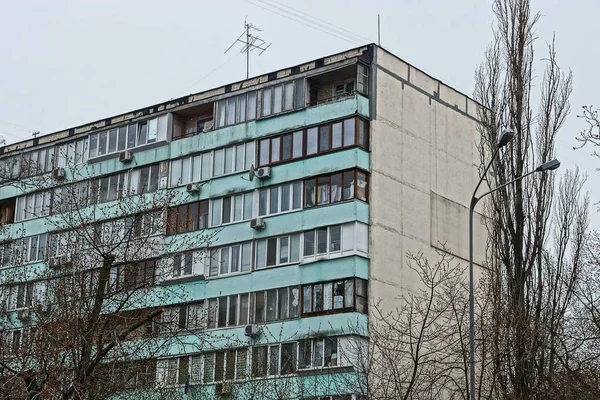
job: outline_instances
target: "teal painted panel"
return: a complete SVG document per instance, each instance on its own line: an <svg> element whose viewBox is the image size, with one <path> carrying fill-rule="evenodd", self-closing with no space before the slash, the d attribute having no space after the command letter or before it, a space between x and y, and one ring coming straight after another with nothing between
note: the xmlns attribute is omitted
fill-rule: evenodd
<svg viewBox="0 0 600 400"><path fill-rule="evenodd" d="M261 325L261 333L256 339L245 336L243 327L214 329L178 337L178 342L173 344L163 355L191 354L206 351L213 351L221 348L234 347L244 347L252 345L297 340L305 338L309 335L313 337L322 335L327 336L344 335L367 332L368 322L367 315L359 313L343 313L297 319L274 323Z"/></svg>
<svg viewBox="0 0 600 400"><path fill-rule="evenodd" d="M211 179L206 181L201 188L199 195L190 197L202 199L219 197L233 193L254 190L265 186L269 186L297 180L334 171L358 167L370 172L370 154L359 147L325 154L288 163L277 165L271 168L271 178L263 180L256 178L251 183L248 179L248 172L238 173ZM187 197L186 189L182 186L175 189Z"/></svg>
<svg viewBox="0 0 600 400"><path fill-rule="evenodd" d="M357 99L358 105L357 103L358 114L370 119L370 108L369 104L370 104L369 98L359 95L358 94Z"/></svg>
<svg viewBox="0 0 600 400"><path fill-rule="evenodd" d="M341 118L358 113L369 118L369 99L357 94L355 97L339 101L324 104L241 124L221 128L208 133L175 141L170 144L170 157L174 158L195 152L208 150L219 147L246 141L269 135L288 131Z"/></svg>
<svg viewBox="0 0 600 400"><path fill-rule="evenodd" d="M223 395L223 399L248 400L283 399L322 398L319 396L331 396L362 393L366 392L367 384L367 374L357 371L353 371L343 367L335 367L312 371L308 371L287 376L274 378L262 378L251 380L229 382L232 395ZM216 385L212 384L203 385L191 384L186 395L184 384L168 388L146 390L130 391L126 394L111 396L112 400L129 400L133 399L156 400L204 400L221 398L215 393Z"/></svg>
<svg viewBox="0 0 600 400"><path fill-rule="evenodd" d="M202 187L199 195L191 195L186 192L184 186L172 189L177 193L173 198L173 204L179 204L197 200L224 196L233 193L247 192L261 187L279 184L334 171L356 167L370 171L370 154L361 148L353 148L279 165L272 168L272 178L265 180L256 179L251 182L247 180L247 172L229 175L208 180ZM9 230L7 234L14 238L19 236L24 231L27 236L43 233L56 229L52 219L42 218L36 218L9 225ZM116 205L122 201L117 201L104 203L78 212L94 212L97 219L106 219L111 217L110 212L115 217L120 215L120 210ZM147 204L151 204L154 196L165 196L163 190L145 195ZM361 220L367 222L369 218L362 215ZM47 217L51 218L61 218L59 217Z"/></svg>
<svg viewBox="0 0 600 400"><path fill-rule="evenodd" d="M258 270L248 273L218 278L210 278L203 281L196 281L182 284L191 299L203 299L239 293L243 293L322 281L328 281L351 277L357 277L368 280L369 276L369 260L359 256L348 256L327 260Z"/></svg>
<svg viewBox="0 0 600 400"><path fill-rule="evenodd" d="M306 209L288 213L264 217L266 225L265 229L258 231L251 228L249 221L235 223L216 228L212 228L191 233L166 237L165 242L169 247L170 251L178 251L193 248L193 243L204 243L203 239L206 235L217 237L211 244L211 247L218 246L299 231L313 229L317 227L337 224L354 221L369 223L369 205L361 201L353 201Z"/></svg>
<svg viewBox="0 0 600 400"><path fill-rule="evenodd" d="M352 98L323 104L284 114L223 128L218 129L208 133L178 140L168 143L164 141L140 148L139 150L133 149L134 161L130 164L124 164L118 161L118 153L111 158L88 164L71 170L67 169L67 177L70 181L74 175L78 180L119 171L124 171L137 166L153 163L197 152L204 151L253 139L306 126L341 118L357 113L369 119L369 99L357 94ZM2 186L0 190L0 199L8 198L20 195L26 192L36 191L34 187L25 191L21 188L12 186Z"/></svg>

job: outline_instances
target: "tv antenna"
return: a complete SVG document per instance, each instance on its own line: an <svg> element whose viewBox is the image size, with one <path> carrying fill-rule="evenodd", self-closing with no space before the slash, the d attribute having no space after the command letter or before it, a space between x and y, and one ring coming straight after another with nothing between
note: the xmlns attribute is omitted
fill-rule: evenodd
<svg viewBox="0 0 600 400"><path fill-rule="evenodd" d="M246 73L247 79L249 78L250 56L250 52L254 50L260 50L259 56L263 53L270 47L271 43L267 44L263 39L259 38L257 34L256 35L251 33L251 29L257 32L262 32L262 30L255 26L249 23L245 19L244 26L244 31L225 52L226 53L237 43L239 42L243 44L243 46L240 51L240 53L246 53Z"/></svg>

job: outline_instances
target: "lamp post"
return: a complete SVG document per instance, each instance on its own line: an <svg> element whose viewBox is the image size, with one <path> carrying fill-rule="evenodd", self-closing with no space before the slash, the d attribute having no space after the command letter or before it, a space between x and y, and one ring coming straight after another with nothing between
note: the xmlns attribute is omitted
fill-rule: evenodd
<svg viewBox="0 0 600 400"><path fill-rule="evenodd" d="M469 215L469 325L469 358L470 392L470 399L475 400L475 342L474 338L475 334L474 309L474 279L473 256L473 221L474 209L479 200L488 195L520 180L536 172L543 172L557 169L561 164L556 158L539 166L535 169L508 182L488 191L478 197L476 196L477 192L491 165L499 153L499 150L510 142L514 136L514 132L510 130L505 130L502 135L495 151L484 171L474 191L470 202Z"/></svg>

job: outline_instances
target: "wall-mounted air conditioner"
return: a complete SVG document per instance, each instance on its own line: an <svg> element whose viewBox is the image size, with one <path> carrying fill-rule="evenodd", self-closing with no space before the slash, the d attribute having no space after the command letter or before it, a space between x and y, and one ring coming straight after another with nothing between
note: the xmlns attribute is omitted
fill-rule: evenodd
<svg viewBox="0 0 600 400"><path fill-rule="evenodd" d="M264 229L266 225L265 221L261 218L255 218L250 221L250 225L252 229L259 230Z"/></svg>
<svg viewBox="0 0 600 400"><path fill-rule="evenodd" d="M126 150L119 153L119 161L124 164L129 163L132 161L133 156L130 150Z"/></svg>
<svg viewBox="0 0 600 400"><path fill-rule="evenodd" d="M191 194L196 194L200 192L200 189L201 185L197 183L188 183L186 186L186 191Z"/></svg>
<svg viewBox="0 0 600 400"><path fill-rule="evenodd" d="M256 169L255 174L255 176L259 179L265 179L270 178L271 174L271 168L269 167L264 167Z"/></svg>

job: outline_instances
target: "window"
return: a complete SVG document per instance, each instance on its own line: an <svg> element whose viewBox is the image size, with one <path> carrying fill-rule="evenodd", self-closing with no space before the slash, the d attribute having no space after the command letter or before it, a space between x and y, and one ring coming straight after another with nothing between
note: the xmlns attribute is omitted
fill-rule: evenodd
<svg viewBox="0 0 600 400"><path fill-rule="evenodd" d="M157 260L153 259L112 267L111 274L111 287L118 288L123 288L126 290L133 290L154 285Z"/></svg>
<svg viewBox="0 0 600 400"><path fill-rule="evenodd" d="M266 88L261 91L262 103L261 108L263 117L280 113L286 111L305 107L304 94L304 79L299 79L297 80L273 86Z"/></svg>
<svg viewBox="0 0 600 400"><path fill-rule="evenodd" d="M49 234L38 235L17 239L10 245L10 253L5 256L13 258L8 262L12 262L13 265L44 260L46 256L47 238Z"/></svg>
<svg viewBox="0 0 600 400"><path fill-rule="evenodd" d="M263 377L267 376L268 358L268 346L260 346L252 348L252 377Z"/></svg>
<svg viewBox="0 0 600 400"><path fill-rule="evenodd" d="M272 322L279 320L285 320L291 318L297 318L299 314L299 287L286 287L284 288L274 289L265 291L261 291L253 293L255 306L254 311L254 323Z"/></svg>
<svg viewBox="0 0 600 400"><path fill-rule="evenodd" d="M346 171L312 178L304 181L305 191L305 207L310 207L344 201L356 198L367 202L368 187L367 174L359 170L350 170Z"/></svg>
<svg viewBox="0 0 600 400"><path fill-rule="evenodd" d="M210 261L209 276L212 277L251 271L252 242L247 242L211 250Z"/></svg>
<svg viewBox="0 0 600 400"><path fill-rule="evenodd" d="M302 286L303 300L303 305L302 314L341 312L352 310L363 313L367 313L367 282L358 278L356 279L348 279L331 282L310 284ZM357 290L355 292L355 285Z"/></svg>
<svg viewBox="0 0 600 400"><path fill-rule="evenodd" d="M256 261L255 268L257 269L291 263L299 262L300 234L294 234L274 238L262 239L256 241Z"/></svg>
<svg viewBox="0 0 600 400"><path fill-rule="evenodd" d="M334 226L318 228L314 230L304 232L304 257L310 257L316 255L341 252L342 248L342 225L336 225ZM350 224L347 229L352 229L352 224Z"/></svg>
<svg viewBox="0 0 600 400"><path fill-rule="evenodd" d="M92 203L103 203L120 199L127 195L127 173L124 172L99 178L92 181L90 187Z"/></svg>
<svg viewBox="0 0 600 400"><path fill-rule="evenodd" d="M252 348L252 377L259 377L285 375L295 373L296 369L296 364L297 342L284 343L267 346L257 346Z"/></svg>
<svg viewBox="0 0 600 400"><path fill-rule="evenodd" d="M334 90L333 97L341 97L350 96L354 94L354 80L346 82L335 84Z"/></svg>
<svg viewBox="0 0 600 400"><path fill-rule="evenodd" d="M167 359L157 360L157 382L159 386L171 386L175 385L179 383L178 377L180 373L180 360L185 359L185 356L180 358L171 358ZM186 374L184 372L182 375L185 384L185 378ZM186 365L182 362L182 366Z"/></svg>
<svg viewBox="0 0 600 400"><path fill-rule="evenodd" d="M23 328L25 329L21 329L5 330L0 332L0 343L3 345L4 355L18 354L24 346L28 344L29 329Z"/></svg>
<svg viewBox="0 0 600 400"><path fill-rule="evenodd" d="M208 179L226 174L240 172L249 169L254 162L254 142L246 142L248 143L223 148L208 152L171 161L170 166L170 177L169 186L173 187L199 181Z"/></svg>
<svg viewBox="0 0 600 400"><path fill-rule="evenodd" d="M358 117L353 117L343 120L308 128L304 130L283 134L260 140L258 161L259 166L265 166L296 159L315 154L323 153L357 145L368 150L368 136L369 126L368 122Z"/></svg>
<svg viewBox="0 0 600 400"><path fill-rule="evenodd" d="M253 193L249 192L212 200L212 217L211 226L217 226L233 222L248 220L252 218L252 211Z"/></svg>
<svg viewBox="0 0 600 400"><path fill-rule="evenodd" d="M335 338L313 339L309 339L303 340L298 343L299 354L298 369L304 369L330 367L338 366L338 338L334 337Z"/></svg>
<svg viewBox="0 0 600 400"><path fill-rule="evenodd" d="M95 157L113 153L156 142L159 135L159 122L162 124L168 116L164 115L144 122L134 123L105 131L97 133L93 133L89 135L89 158L96 158ZM77 160L77 149L79 149L79 144L74 153ZM82 145L82 155L86 150ZM84 158L83 154L80 158Z"/></svg>
<svg viewBox="0 0 600 400"><path fill-rule="evenodd" d="M368 67L361 64L357 64L357 91L362 94L366 95L370 94L368 92L369 81L368 83L368 74L369 70Z"/></svg>
<svg viewBox="0 0 600 400"><path fill-rule="evenodd" d="M139 169L139 180L137 193L147 193L152 192L158 190L159 174L160 169L159 164L154 164L154 165L143 167Z"/></svg>
<svg viewBox="0 0 600 400"><path fill-rule="evenodd" d="M91 203L90 192L90 181L80 181L74 183L60 186L55 188L53 192L50 211L50 214L56 214L70 211L74 208L82 208L86 207ZM97 189L94 192L94 200L98 194Z"/></svg>
<svg viewBox="0 0 600 400"><path fill-rule="evenodd" d="M49 215L51 200L51 191L44 191L30 194L17 198L15 209L16 207L15 222L17 222L32 218L36 218Z"/></svg>
<svg viewBox="0 0 600 400"><path fill-rule="evenodd" d="M159 328L161 332L166 333L172 333L176 332L181 329L186 329L188 324L188 305L178 306L165 308L163 312L160 316L160 321ZM193 310L192 306L190 304L190 310Z"/></svg>
<svg viewBox="0 0 600 400"><path fill-rule="evenodd" d="M68 244L76 242L76 234L72 231L64 231L62 232L54 232L50 234L47 247L48 256L51 258L54 258L67 255L68 251Z"/></svg>
<svg viewBox="0 0 600 400"><path fill-rule="evenodd" d="M12 257L12 243L14 242L2 242L4 243L0 243L0 267L6 267L11 265Z"/></svg>
<svg viewBox="0 0 600 400"><path fill-rule="evenodd" d="M25 152L15 158L15 162L13 167L20 171L14 174L5 174L5 176L11 176L15 178L20 177L27 177L45 173L52 171L54 164L55 148L51 147ZM72 153L76 149L75 142L72 143ZM70 165L74 165L79 163L72 162ZM81 146L85 140L81 140ZM66 155L66 146L65 148L65 157ZM73 158L74 158L74 154L72 154Z"/></svg>
<svg viewBox="0 0 600 400"><path fill-rule="evenodd" d="M215 116L216 128L220 128L226 126L256 119L256 92L250 92L218 101L216 104Z"/></svg>
<svg viewBox="0 0 600 400"><path fill-rule="evenodd" d="M195 251L188 251L170 256L168 263L170 264L172 272L171 276L174 278L183 277L201 274L204 274L207 252L203 250L197 250Z"/></svg>
<svg viewBox="0 0 600 400"><path fill-rule="evenodd" d="M162 211L152 211L144 213L136 214L131 221L124 221L121 224L117 223L118 232L113 231L112 234L116 234L122 237L124 234L128 234L129 223L133 223L132 230L130 228L133 238L146 237L163 233L163 215ZM124 228L123 232L119 231ZM121 238L117 238L118 241Z"/></svg>
<svg viewBox="0 0 600 400"><path fill-rule="evenodd" d="M32 303L32 298L34 286L32 282L23 283L8 287L7 292L6 302L7 310L10 311L31 307Z"/></svg>
<svg viewBox="0 0 600 400"><path fill-rule="evenodd" d="M141 361L127 362L119 362L113 365L113 369L111 372L111 379L122 384L127 389L145 389L154 387L156 376L156 362L149 360L139 360ZM99 367L101 368L105 367L108 368L109 364Z"/></svg>
<svg viewBox="0 0 600 400"><path fill-rule="evenodd" d="M187 382L194 384L219 382L233 380L242 380L247 378L248 348L240 348L236 349L230 349L189 356L184 356L176 358L157 360L157 382L160 386L183 385Z"/></svg>
<svg viewBox="0 0 600 400"><path fill-rule="evenodd" d="M232 349L214 352L214 382L227 381L238 379L246 379L247 361L247 349L243 348L244 349ZM207 372L205 371L205 377Z"/></svg>
<svg viewBox="0 0 600 400"><path fill-rule="evenodd" d="M294 210L301 208L302 188L302 182L296 182L259 190L258 201L259 199L259 216L271 215Z"/></svg>
<svg viewBox="0 0 600 400"><path fill-rule="evenodd" d="M209 203L208 199L198 202L190 203L168 208L167 231L167 235L188 232L208 228Z"/></svg>

